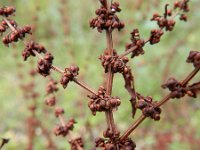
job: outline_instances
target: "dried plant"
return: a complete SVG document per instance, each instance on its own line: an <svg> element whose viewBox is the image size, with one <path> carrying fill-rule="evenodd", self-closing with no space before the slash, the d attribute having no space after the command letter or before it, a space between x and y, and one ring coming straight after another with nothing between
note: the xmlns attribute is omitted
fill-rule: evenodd
<svg viewBox="0 0 200 150"><path fill-rule="evenodd" d="M3 43L7 46L14 42L22 40L25 45L25 48L22 53L23 58L25 62L30 56L39 58L37 69L38 73L45 77L50 76L52 70L61 74L60 84L65 88L67 88L68 84L72 82L78 85L88 92L88 106L94 116L95 115L102 112L105 113L107 127L103 133L103 137L97 137L95 141L95 149L100 148L104 150L134 150L136 147L136 143L129 136L146 118L150 118L156 121L160 120L161 111L160 107L171 99L179 99L187 95L191 97L196 98L200 90L200 82L189 84L189 83L200 70L200 52L196 51L191 51L187 59L187 63L193 63L194 69L184 80L180 81L172 77L161 87L170 91L170 93L159 101L155 101L152 96L145 96L142 94L137 92L134 83L134 77L131 68L128 64L129 60L128 56L130 53L132 58L145 54L144 46L147 44L153 45L159 43L165 32L171 32L174 28L176 23L175 18L179 16L180 20L187 21L186 13L189 11L188 0L181 0L174 3L174 7L170 9L168 4L165 5L163 14L155 13L151 19L158 24L158 28L150 30L150 35L146 40L142 38L138 29L134 29L131 33L131 42L125 46L125 52L121 54L118 54L114 47L112 36L113 31L116 30L120 31L125 27L125 23L122 22L117 15L117 13L121 12L120 5L118 2L103 0L99 0L100 4L100 8L95 11L96 17L90 21L90 27L94 29L96 28L99 33L103 33L105 32L107 41L105 51L99 58L106 74L106 82L105 86L100 86L97 91L89 87L78 79L79 75L79 67L75 65L71 65L63 70L53 64L54 57L44 46L34 41L24 41L26 34L32 34L30 26L19 27L15 21L9 18L15 13L14 7L4 7L0 9L0 14L3 18L0 27L1 33L8 32L8 34L3 37ZM113 114L119 108L122 101L120 97L112 95L112 90L114 75L117 73L122 74L125 84L125 88L129 94L132 110L132 116L134 119L137 110L141 110L142 114L139 118L135 120L129 128L123 133L119 131L115 122ZM71 139L71 131L73 130L75 122L73 118L66 123L63 116L64 112L64 109L59 107L55 107L55 116L60 119L60 124L55 128L54 133L58 136L63 136L68 138L72 150L80 150L84 148L83 143L83 139L79 137L75 139ZM47 87L47 94L50 97L46 100L46 104L50 106L56 106L56 101L55 92L57 92L57 82L50 78L50 81ZM9 27L12 31L8 30Z"/></svg>

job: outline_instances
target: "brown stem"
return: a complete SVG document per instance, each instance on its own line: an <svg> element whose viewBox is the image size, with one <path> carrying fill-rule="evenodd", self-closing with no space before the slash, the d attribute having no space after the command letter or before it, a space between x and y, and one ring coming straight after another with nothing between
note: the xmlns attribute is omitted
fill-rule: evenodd
<svg viewBox="0 0 200 150"><path fill-rule="evenodd" d="M197 67L185 78L186 79L181 82L182 86L186 86L193 77L199 72L200 68L200 67Z"/></svg>
<svg viewBox="0 0 200 150"><path fill-rule="evenodd" d="M143 115L142 115L133 123L135 124L131 125L132 126L128 128L128 129L120 138L121 141L125 140L134 130L135 129L144 121L146 117Z"/></svg>
<svg viewBox="0 0 200 150"><path fill-rule="evenodd" d="M137 44L136 46L133 47L127 50L123 53L120 55L119 54L119 58L122 58L126 56L138 48ZM149 42L149 39L145 41L145 44Z"/></svg>
<svg viewBox="0 0 200 150"><path fill-rule="evenodd" d="M107 80L106 89L107 95L111 96L112 90L113 80L114 74L112 73L112 69L110 65L108 71L107 76ZM113 55L113 44L112 35L111 31L106 31L107 47L107 48L109 51L109 55ZM113 115L112 110L108 110L110 111L106 111L107 122L111 124L108 124L108 128L109 126L113 132L115 131L115 127Z"/></svg>

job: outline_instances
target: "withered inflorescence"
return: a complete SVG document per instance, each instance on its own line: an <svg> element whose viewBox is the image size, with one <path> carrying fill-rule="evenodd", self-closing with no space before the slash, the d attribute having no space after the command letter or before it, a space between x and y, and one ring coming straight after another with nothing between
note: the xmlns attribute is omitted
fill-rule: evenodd
<svg viewBox="0 0 200 150"><path fill-rule="evenodd" d="M42 45L33 41L26 42L24 39L27 34L32 34L30 26L19 27L15 20L10 19L9 17L14 14L15 10L13 7L6 7L0 8L0 14L3 18L3 19L0 25L0 32L2 36L6 32L10 33L3 37L3 42L6 46L20 40L24 40L25 48L22 54L22 56L25 62L30 56L37 56L39 59L37 67L37 72L45 77L49 77L49 82L46 88L46 97L45 104L52 107L55 107L55 116L61 121L54 129L55 136L62 136L67 137L68 141L71 146L71 150L83 150L83 139L79 137L71 139L71 133L74 127L75 120L71 119L65 122L64 117L64 108L57 107L57 100L56 93L58 92L57 81L53 80L50 75L52 71L58 72L61 76L60 83L63 88L67 88L69 82L72 82L78 85L89 93L88 96L89 99L88 106L94 116L98 112L105 112L107 127L103 133L103 137L97 137L95 141L95 148L100 148L103 150L135 150L136 146L135 142L128 136L142 123L145 118L150 118L156 121L160 120L161 111L161 107L163 104L171 99L178 99L187 95L196 98L200 90L200 81L189 85L189 83L200 70L200 52L196 51L191 51L187 60L188 63L193 63L194 69L184 80L179 81L172 77L164 84L161 86L171 91L168 95L159 101L154 101L151 96L144 96L136 91L134 83L135 79L130 66L128 65L129 59L126 55L131 54L131 59L144 54L145 54L144 46L148 43L151 45L157 44L161 41L161 37L167 32L174 30L176 24L175 17L179 16L179 20L187 21L186 13L189 11L188 0L180 0L174 3L174 7L170 9L168 4L165 5L163 14L155 13L151 19L151 21L157 22L158 28L151 30L149 36L146 40L141 37L139 30L136 28L131 31L131 42L125 46L125 50L122 54L118 54L113 44L112 33L115 30L119 31L123 29L125 25L116 14L122 11L121 10L119 2L104 0L99 0L101 7L95 11L96 17L90 21L90 28L96 28L101 34L104 30L106 34L107 47L99 58L106 74L106 84L102 86L96 91L86 85L77 79L79 72L79 67L75 65L71 65L63 70L53 65L53 55ZM124 86L130 96L130 99L132 111L132 117L134 118L137 109L142 110L142 114L122 135L115 124L113 114L119 107L122 102L118 96L112 96L112 86L114 74L118 73L122 75L124 80ZM9 28L12 30L9 32Z"/></svg>

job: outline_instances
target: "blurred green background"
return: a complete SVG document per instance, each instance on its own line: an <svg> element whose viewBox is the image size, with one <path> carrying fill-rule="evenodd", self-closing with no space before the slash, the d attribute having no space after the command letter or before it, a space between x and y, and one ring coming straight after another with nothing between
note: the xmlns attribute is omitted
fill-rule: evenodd
<svg viewBox="0 0 200 150"><path fill-rule="evenodd" d="M103 82L104 74L100 62L97 58L102 53L106 46L105 34L100 34L95 30L89 29L89 20L95 16L94 12L99 6L98 0L5 0L1 0L0 5L4 6L8 5L15 6L17 11L15 18L20 26L27 25L33 25L35 28L33 37L38 42L44 45L55 57L54 64L63 68L75 63L80 67L81 80L96 90ZM168 93L159 86L166 81L169 77L173 76L178 79L184 79L187 74L192 71L193 65L185 63L190 50L198 50L200 47L199 37L200 31L199 25L200 21L200 15L199 11L200 5L200 0L194 0L190 2L191 10L188 15L188 23L178 21L174 31L164 35L160 43L153 46L147 44L145 47L145 55L136 58L130 61L135 78L136 90L146 96L151 95L155 100L159 100ZM0 138L10 138L10 143L3 149L14 150L27 148L27 141L26 118L31 115L27 108L32 103L24 98L20 85L28 83L30 79L28 72L30 68L34 68L34 61L37 59L32 59L33 64L26 62L24 63L21 57L21 53L24 47L22 42L18 42L14 47L6 47L0 43ZM198 150L200 143L200 105L199 98L196 99L186 98L179 100L174 99L164 106L161 119L158 123L148 119L130 136L135 140L138 150ZM66 121L73 116L79 122L75 125L74 136L81 135L84 137L85 145L86 149L91 149L92 145L93 137L102 136L101 134L105 127L105 117L103 113L98 113L94 118L89 110L87 106L87 93L75 85L71 83L65 91L60 85L58 95L59 101L58 105L64 107ZM113 36L116 50L121 54L124 50L125 44L130 41L130 33L133 28L139 28L142 37L146 39L150 35L150 30L158 26L149 20L154 12L162 13L164 8L166 1L150 0L127 0L121 2L122 11L118 16L126 23L126 28L120 32L115 31ZM47 82L42 76L35 77L36 90L41 94L37 101L37 116L48 130L59 149L69 149L68 144L65 138L53 136L52 130L59 121L54 116L53 111L44 105L45 93L45 86ZM134 121L131 117L131 109L127 92L124 88L124 82L121 75L116 75L114 80L113 95L119 96L122 100L122 104L114 115L118 129L123 132ZM35 149L45 149L46 139L42 136L40 127L36 131L36 137L34 143ZM59 80L59 76L53 72L53 77ZM174 1L168 0L172 7ZM198 81L200 76L199 74L194 80ZM18 75L24 75L23 81ZM141 113L137 111L137 117ZM19 63L24 65L19 67Z"/></svg>

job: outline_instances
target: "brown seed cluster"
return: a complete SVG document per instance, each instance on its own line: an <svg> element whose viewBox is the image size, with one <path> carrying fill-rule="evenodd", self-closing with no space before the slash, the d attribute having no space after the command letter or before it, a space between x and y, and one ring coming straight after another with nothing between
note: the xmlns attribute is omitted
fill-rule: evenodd
<svg viewBox="0 0 200 150"><path fill-rule="evenodd" d="M3 40L2 40L5 45L7 46L11 43L14 42L18 42L20 38L21 39L22 39L24 38L26 34L32 34L31 31L31 26L23 26L25 27L18 28L13 31L4 37L3 36Z"/></svg>
<svg viewBox="0 0 200 150"><path fill-rule="evenodd" d="M195 67L200 67L200 52L196 51L191 51L186 61L188 63L193 63L194 67L197 68Z"/></svg>
<svg viewBox="0 0 200 150"><path fill-rule="evenodd" d="M141 110L144 116L149 117L155 120L156 121L160 120L161 109L159 107L155 107L156 103L157 102L154 102L150 96L144 97L140 95L137 95L138 99L137 104L136 102L136 107Z"/></svg>
<svg viewBox="0 0 200 150"><path fill-rule="evenodd" d="M0 26L0 30L1 36L5 31L6 33L6 29L7 30L9 26L7 24L5 20L2 20ZM17 23L13 20L9 19L7 19L9 22L13 27L17 27Z"/></svg>
<svg viewBox="0 0 200 150"><path fill-rule="evenodd" d="M158 43L159 43L161 38L164 33L162 29L155 29L151 30L151 32L149 40L150 44L153 44L151 45Z"/></svg>
<svg viewBox="0 0 200 150"><path fill-rule="evenodd" d="M121 22L116 14L116 12L120 12L122 10L119 7L119 3L117 2L112 3L112 4L109 9L107 7L104 1L100 0L100 1L102 5L99 9L97 9L95 13L96 13L97 17L91 20L90 23L90 27L93 28L98 28L96 29L100 32L102 32L102 30L107 30L111 31L115 29L121 30L124 26L125 26L123 22Z"/></svg>
<svg viewBox="0 0 200 150"><path fill-rule="evenodd" d="M44 58L39 60L38 63L37 69L38 73L45 77L49 75L50 73L50 72L52 65L54 57L53 57L51 53L47 52L44 57Z"/></svg>
<svg viewBox="0 0 200 150"><path fill-rule="evenodd" d="M75 122L76 123L74 119L70 119L64 126L62 125L58 125L58 126L54 128L54 134L57 136L61 136L65 137L69 132L69 131L73 130L74 126Z"/></svg>
<svg viewBox="0 0 200 150"><path fill-rule="evenodd" d="M64 109L62 108L56 108L55 111L55 116L58 117L59 117L59 116L64 114Z"/></svg>
<svg viewBox="0 0 200 150"><path fill-rule="evenodd" d="M22 55L25 62L28 58L28 57L32 56L36 56L35 55L34 51L37 51L39 53L46 53L47 52L44 46L40 44L36 43L35 42L31 40L32 41L27 42L26 45L25 49L23 50Z"/></svg>
<svg viewBox="0 0 200 150"><path fill-rule="evenodd" d="M172 16L172 11L170 10L168 10L168 5L170 4L166 4L165 9L165 14L164 12L163 16L156 13L154 14L152 19L150 20L152 21L156 21L160 29L165 29L167 31L172 31L174 27L176 22L175 21L173 18L171 19L168 17Z"/></svg>
<svg viewBox="0 0 200 150"><path fill-rule="evenodd" d="M198 93L200 93L200 81L198 82L188 86L187 90L189 90L187 92L188 96L196 98Z"/></svg>
<svg viewBox="0 0 200 150"><path fill-rule="evenodd" d="M121 103L120 99L117 97L111 97L106 94L106 91L104 87L102 86L100 86L99 90L98 88L98 92L97 94L89 95L88 96L91 100L89 101L88 106L92 112L93 115L96 115L96 112L100 112L104 111L111 110L118 107Z"/></svg>
<svg viewBox="0 0 200 150"><path fill-rule="evenodd" d="M79 67L75 65L71 65L70 67L66 68L65 67L65 71L62 76L60 82L62 84L63 88L66 88L69 82L73 80L77 75L78 77L79 71Z"/></svg>
<svg viewBox="0 0 200 150"><path fill-rule="evenodd" d="M56 97L54 96L52 96L50 97L45 100L45 104L48 106L52 106L50 107L55 106L56 102Z"/></svg>
<svg viewBox="0 0 200 150"><path fill-rule="evenodd" d="M100 138L96 138L95 141L95 145L97 148L101 148L103 150L118 150L116 149L125 150L135 150L136 146L135 142L129 138L126 139L122 141L118 140L114 142L116 143L113 143L109 140L102 138L98 137Z"/></svg>
<svg viewBox="0 0 200 150"><path fill-rule="evenodd" d="M52 107L56 105L56 98L54 94L57 92L58 92L58 88L57 85L59 83L51 78L50 79L46 87L46 91L47 95L50 95L50 97L49 97L45 100L45 104Z"/></svg>
<svg viewBox="0 0 200 150"><path fill-rule="evenodd" d="M174 9L179 9L185 12L188 12L189 10L189 4L188 6L189 0L179 0L181 1L176 1L174 4Z"/></svg>
<svg viewBox="0 0 200 150"><path fill-rule="evenodd" d="M172 98L180 98L185 96L186 92L186 91L179 81L178 81L174 78L172 77L168 79L166 83L162 85L162 88L166 89L166 88L170 89L168 90L174 93L173 94Z"/></svg>
<svg viewBox="0 0 200 150"><path fill-rule="evenodd" d="M144 53L143 47L145 43L144 39L141 39L140 37L139 30L137 29L133 29L133 31L131 33L131 43L126 45L126 50L130 49L134 47L138 47L132 52L131 57L132 58L136 56L143 55Z"/></svg>
<svg viewBox="0 0 200 150"><path fill-rule="evenodd" d="M126 57L120 58L119 57L116 52L115 49L113 55L114 56L109 55L109 54L108 50L106 50L103 55L102 54L99 58L101 61L101 63L105 70L105 73L107 73L109 68L109 66L111 66L112 72L115 73L120 72L120 73L124 72L125 67L127 63L130 60Z"/></svg>
<svg viewBox="0 0 200 150"><path fill-rule="evenodd" d="M80 136L79 138L75 138L77 139L72 140L69 142L71 147L71 150L79 150L81 146L82 149L84 146L83 140Z"/></svg>
<svg viewBox="0 0 200 150"><path fill-rule="evenodd" d="M14 14L16 10L15 9L14 7L10 6L8 7L4 7L0 8L0 15L3 16L7 17Z"/></svg>
<svg viewBox="0 0 200 150"><path fill-rule="evenodd" d="M57 86L58 82L52 79L51 78L46 87L46 93L49 94L53 93L58 91L58 87Z"/></svg>
<svg viewBox="0 0 200 150"><path fill-rule="evenodd" d="M198 93L199 93L200 89L200 82L195 83L191 85L186 86L188 85L186 85L184 86L174 78L169 78L167 82L163 85L161 86L164 88L168 88L173 94L172 93L172 98L179 98L183 97L187 94L188 96L196 98Z"/></svg>

